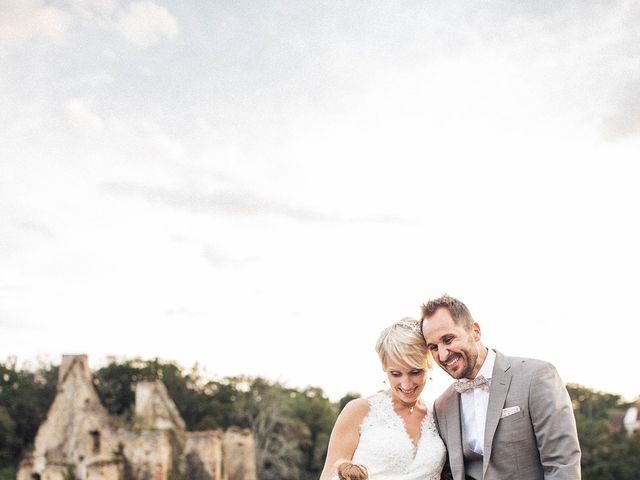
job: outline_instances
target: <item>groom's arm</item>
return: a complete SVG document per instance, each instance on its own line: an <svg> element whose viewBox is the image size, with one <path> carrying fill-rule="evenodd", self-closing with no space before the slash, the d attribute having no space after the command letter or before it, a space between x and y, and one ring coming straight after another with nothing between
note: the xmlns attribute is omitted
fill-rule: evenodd
<svg viewBox="0 0 640 480"><path fill-rule="evenodd" d="M581 480L580 459L581 455L574 416L571 401L565 386L552 364L544 363L533 375L530 386L529 401L529 407L545 480Z"/></svg>
<svg viewBox="0 0 640 480"><path fill-rule="evenodd" d="M437 430L447 449L446 461L441 474L441 480L453 480L453 476L450 465L448 452L448 448L446 443L446 439L440 426L439 413L441 413L440 404L440 399L437 399L434 404L433 413L434 422Z"/></svg>

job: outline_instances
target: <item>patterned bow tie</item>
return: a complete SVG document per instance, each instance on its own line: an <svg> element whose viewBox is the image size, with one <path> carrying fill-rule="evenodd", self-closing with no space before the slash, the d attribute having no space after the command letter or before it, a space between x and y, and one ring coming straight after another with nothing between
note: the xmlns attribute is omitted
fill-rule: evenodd
<svg viewBox="0 0 640 480"><path fill-rule="evenodd" d="M490 380L485 378L485 377L481 375L472 380L466 379L455 380L453 387L457 392L461 394L473 389L478 388L482 388L488 390L490 385Z"/></svg>

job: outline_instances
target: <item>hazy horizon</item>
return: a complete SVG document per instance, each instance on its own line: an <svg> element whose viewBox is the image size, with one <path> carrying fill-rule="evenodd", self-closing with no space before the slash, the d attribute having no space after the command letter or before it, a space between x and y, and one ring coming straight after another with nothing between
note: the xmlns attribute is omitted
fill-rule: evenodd
<svg viewBox="0 0 640 480"><path fill-rule="evenodd" d="M337 402L348 394L357 394L365 397L373 394L375 391L362 392L353 390L347 390L341 393L337 392L333 388L317 384L294 384L281 377L276 378L257 375L251 375L238 372L234 374L222 375L214 373L200 362L196 362L191 365L184 365L177 361L172 359L157 357L144 358L139 356L117 356L109 355L99 359L94 359L88 356L89 367L92 373L101 368L105 367L113 362L118 363L129 361L146 361L157 360L163 363L171 363L178 366L183 372L196 371L203 380L219 381L228 378L243 376L254 378L260 377L271 382L277 382L287 387L302 390L308 387L320 388L332 402ZM19 358L13 355L8 355L4 359L0 359L0 363L5 363L16 360L16 368L34 371L41 367L52 366L60 366L63 355L86 355L86 353L75 352L73 353L63 353L57 360L43 355L31 359ZM453 380L438 367L434 367L429 373L427 382L422 397L431 405L435 399ZM565 381L566 385L579 385L599 392L619 395L624 403L634 402L640 399L640 393L630 397L626 397L619 392L602 391L585 384L580 384L575 382ZM381 382L376 391L384 390L389 388L387 384ZM330 390L334 395L329 394Z"/></svg>

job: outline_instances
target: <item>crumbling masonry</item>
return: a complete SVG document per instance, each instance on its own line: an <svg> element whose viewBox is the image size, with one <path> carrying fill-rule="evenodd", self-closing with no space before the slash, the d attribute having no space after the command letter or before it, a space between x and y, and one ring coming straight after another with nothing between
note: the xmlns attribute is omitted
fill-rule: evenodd
<svg viewBox="0 0 640 480"><path fill-rule="evenodd" d="M86 355L65 355L60 366L57 392L46 419L37 432L33 453L25 457L19 466L17 480L177 480L256 480L254 439L251 431L236 429L187 432L182 418L162 382L141 382L136 385L135 424L123 426L121 420L110 415L100 402L92 382Z"/></svg>

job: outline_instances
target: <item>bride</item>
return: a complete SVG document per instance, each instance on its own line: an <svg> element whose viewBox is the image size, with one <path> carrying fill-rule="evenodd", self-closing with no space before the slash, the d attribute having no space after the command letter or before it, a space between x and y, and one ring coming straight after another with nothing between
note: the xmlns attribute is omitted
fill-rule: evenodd
<svg viewBox="0 0 640 480"><path fill-rule="evenodd" d="M426 381L427 372L431 365L431 358L417 321L408 318L399 321L384 330L377 341L376 350L388 379L389 389L367 398L355 399L348 403L340 414L332 431L325 463L320 480L336 479L337 465L345 461L363 465L368 470L369 480L439 480L446 458L445 447L437 432L432 415L427 409L420 397Z"/></svg>

